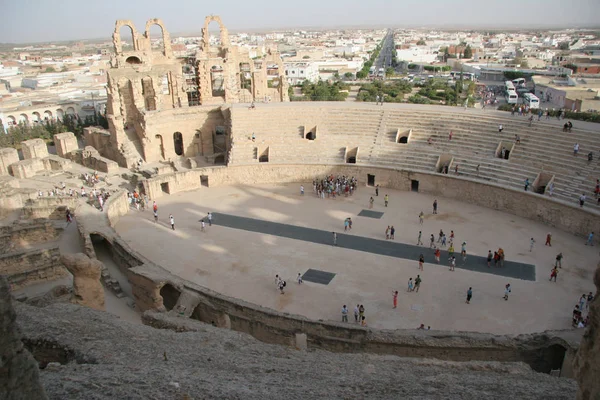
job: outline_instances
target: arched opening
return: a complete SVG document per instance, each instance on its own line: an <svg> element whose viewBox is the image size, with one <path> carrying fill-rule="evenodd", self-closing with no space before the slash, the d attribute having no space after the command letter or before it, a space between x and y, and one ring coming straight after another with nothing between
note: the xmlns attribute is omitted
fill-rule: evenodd
<svg viewBox="0 0 600 400"><path fill-rule="evenodd" d="M225 164L225 156L223 155L219 155L215 157L214 162L216 164Z"/></svg>
<svg viewBox="0 0 600 400"><path fill-rule="evenodd" d="M408 136L403 136L399 138L399 143L402 144L407 144L408 142Z"/></svg>
<svg viewBox="0 0 600 400"><path fill-rule="evenodd" d="M169 74L165 74L162 76L161 83L161 90L163 95L169 95L170 93L169 78Z"/></svg>
<svg viewBox="0 0 600 400"><path fill-rule="evenodd" d="M32 122L35 123L40 123L41 121L41 117L39 113L40 112L33 112L32 115Z"/></svg>
<svg viewBox="0 0 600 400"><path fill-rule="evenodd" d="M211 66L211 79L212 97L221 97L225 96L224 83L224 73L223 67L218 65Z"/></svg>
<svg viewBox="0 0 600 400"><path fill-rule="evenodd" d="M160 294L163 299L163 304L167 311L172 310L176 305L181 294L179 290L172 285L167 283L160 290Z"/></svg>
<svg viewBox="0 0 600 400"><path fill-rule="evenodd" d="M161 52L164 56L165 52L164 35L163 29L160 25L155 23L151 25L147 28L146 35L150 41L151 47L152 52Z"/></svg>
<svg viewBox="0 0 600 400"><path fill-rule="evenodd" d="M141 80L142 86L142 94L144 98L145 108L148 111L152 111L156 110L156 104L155 93L152 80L150 77L146 77Z"/></svg>
<svg viewBox="0 0 600 400"><path fill-rule="evenodd" d="M184 151L183 146L183 141L182 134L179 132L175 132L173 135L175 153L179 156L182 156Z"/></svg>
<svg viewBox="0 0 600 400"><path fill-rule="evenodd" d="M75 109L72 107L68 107L66 111L66 114L72 116L76 115L75 114Z"/></svg>
<svg viewBox="0 0 600 400"><path fill-rule="evenodd" d="M120 114L123 116L125 128L126 130L128 126L132 126L135 121L136 108L134 98L133 89L131 81L126 78L121 78L118 82L118 86L120 102Z"/></svg>
<svg viewBox="0 0 600 400"><path fill-rule="evenodd" d="M141 64L141 60L137 57L135 56L130 56L125 60L127 64L138 65L136 64Z"/></svg>
<svg viewBox="0 0 600 400"><path fill-rule="evenodd" d="M549 373L553 370L560 370L562 367L566 352L566 348L559 344L554 344L547 347L529 351L524 354L525 362L535 371L545 373Z"/></svg>
<svg viewBox="0 0 600 400"><path fill-rule="evenodd" d="M56 110L57 119L61 121L62 121L64 117L64 113L63 109L60 109L60 108Z"/></svg>
<svg viewBox="0 0 600 400"><path fill-rule="evenodd" d="M268 65L267 66L267 83L269 88L277 88L280 86L280 82L279 67L277 64L270 64Z"/></svg>
<svg viewBox="0 0 600 400"><path fill-rule="evenodd" d="M7 118L7 125L8 127L12 127L18 124L14 116L10 115Z"/></svg>
<svg viewBox="0 0 600 400"><path fill-rule="evenodd" d="M47 110L45 110L43 116L45 121L46 120L51 120L53 115L51 111Z"/></svg>
<svg viewBox="0 0 600 400"><path fill-rule="evenodd" d="M253 99L253 93L254 93L251 67L250 63L239 63L239 82L241 94L241 102L251 102Z"/></svg>
<svg viewBox="0 0 600 400"><path fill-rule="evenodd" d="M20 114L19 119L19 124L29 125L29 119L27 115L25 114Z"/></svg>
<svg viewBox="0 0 600 400"><path fill-rule="evenodd" d="M203 39L206 45L210 47L223 47L228 45L227 40L226 34L221 23L219 19L208 17L205 21L205 30Z"/></svg>
<svg viewBox="0 0 600 400"><path fill-rule="evenodd" d="M158 134L154 137L158 140L159 144L159 149L162 159L165 159L165 151L163 139L162 135Z"/></svg>
<svg viewBox="0 0 600 400"><path fill-rule="evenodd" d="M121 50L125 52L126 51L131 51L135 50L135 45L133 28L128 25L124 25L119 28L119 33L121 45Z"/></svg>

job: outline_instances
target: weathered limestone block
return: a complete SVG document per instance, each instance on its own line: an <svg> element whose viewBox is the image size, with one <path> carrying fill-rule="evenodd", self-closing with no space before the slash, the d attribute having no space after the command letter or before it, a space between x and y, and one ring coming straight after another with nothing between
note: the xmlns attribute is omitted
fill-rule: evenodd
<svg viewBox="0 0 600 400"><path fill-rule="evenodd" d="M586 330L575 360L574 367L579 385L579 390L577 396L578 400L594 400L600 398L600 358L600 302L598 298L598 292L600 288L600 262L594 274L594 281L596 288L595 300L590 304L589 309L590 322Z"/></svg>
<svg viewBox="0 0 600 400"><path fill-rule="evenodd" d="M38 139L33 139L21 142L23 155L25 160L37 158L43 158L49 155L48 151L47 146L43 139L36 138Z"/></svg>
<svg viewBox="0 0 600 400"><path fill-rule="evenodd" d="M9 166L14 163L19 162L19 158L17 149L12 148L2 148L0 151L0 176L5 175L10 175L10 170Z"/></svg>
<svg viewBox="0 0 600 400"><path fill-rule="evenodd" d="M9 286L4 277L0 276L0 348L2 379L0 379L0 398L10 400L26 399L31 400L42 400L47 398L39 379L39 373L38 364L30 353L24 347L20 338L21 334L16 323L16 314L12 306Z"/></svg>
<svg viewBox="0 0 600 400"><path fill-rule="evenodd" d="M100 310L104 310L105 301L104 296L104 289L100 281L103 264L97 260L91 259L81 252L76 254L61 254L61 261L73 276L73 297L71 300L73 303Z"/></svg>
<svg viewBox="0 0 600 400"><path fill-rule="evenodd" d="M77 139L72 132L63 132L65 133L54 134L54 142L56 147L57 155L61 157L66 158L66 154L78 149L78 144Z"/></svg>
<svg viewBox="0 0 600 400"><path fill-rule="evenodd" d="M10 168L11 168L12 174L15 178L22 179L33 177L39 172L45 170L44 165L42 159L36 158L19 161L12 164Z"/></svg>

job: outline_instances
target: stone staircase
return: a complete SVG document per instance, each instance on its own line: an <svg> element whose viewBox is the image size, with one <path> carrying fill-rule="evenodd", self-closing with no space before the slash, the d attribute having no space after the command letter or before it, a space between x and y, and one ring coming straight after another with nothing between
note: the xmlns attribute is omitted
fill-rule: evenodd
<svg viewBox="0 0 600 400"><path fill-rule="evenodd" d="M259 163L258 157L268 148L268 162L279 164L312 163L338 164L347 162L344 158L345 149L359 148L356 164L392 167L410 170L431 172L435 170L437 159L442 154L452 155L454 161L450 173L454 173L453 166L458 163L461 176L521 189L526 178L533 182L541 171L554 175L554 197L575 204L582 192L588 196L587 206L600 210L592 199L595 181L600 175L599 150L600 130L574 128L571 133L562 132L562 121L536 121L530 126L526 117L511 116L507 113L462 112L450 107L446 109L386 107L363 105L350 107L333 104L295 104L260 108L252 110L240 106L231 108L232 147L230 165ZM522 139L506 161L495 156L500 141L513 143L516 134ZM396 143L397 130L411 132L408 144ZM316 126L316 140L307 140L302 133ZM575 157L572 149L575 142L580 144L579 156ZM588 163L587 154L593 150L595 161ZM503 133L498 132L498 124L503 124ZM452 140L448 140L450 130L453 134ZM250 140L253 132L257 140ZM434 143L427 144L430 137Z"/></svg>

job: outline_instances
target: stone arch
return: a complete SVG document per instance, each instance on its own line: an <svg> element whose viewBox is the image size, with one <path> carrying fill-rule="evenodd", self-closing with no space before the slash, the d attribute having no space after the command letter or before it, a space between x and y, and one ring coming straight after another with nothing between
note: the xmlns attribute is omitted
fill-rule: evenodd
<svg viewBox="0 0 600 400"><path fill-rule="evenodd" d="M220 31L221 47L229 47L229 41L228 32L223 23L220 17L215 15L209 15L205 19L204 27L202 31L203 35L203 47L205 51L210 47L210 41L209 26L211 22L215 22L220 26Z"/></svg>
<svg viewBox="0 0 600 400"><path fill-rule="evenodd" d="M68 107L65 114L74 116L76 113L74 107Z"/></svg>
<svg viewBox="0 0 600 400"><path fill-rule="evenodd" d="M24 113L19 115L19 119L18 123L22 123L26 125L30 124L29 123L29 117L25 114Z"/></svg>
<svg viewBox="0 0 600 400"><path fill-rule="evenodd" d="M45 110L43 114L44 118L44 120L51 120L53 116L53 113L49 110Z"/></svg>
<svg viewBox="0 0 600 400"><path fill-rule="evenodd" d="M161 19L154 18L147 21L146 23L144 36L147 38L149 50L151 50L151 46L150 29L154 24L160 27L162 34L162 38L163 44L162 55L169 56L171 52L170 40L170 36L163 23Z"/></svg>
<svg viewBox="0 0 600 400"><path fill-rule="evenodd" d="M115 29L113 35L113 41L115 52L119 56L123 51L120 31L121 28L126 26L130 28L131 32L132 46L132 50L134 51L138 50L137 41L138 34L135 28L135 26L131 20L117 20L115 24Z"/></svg>
<svg viewBox="0 0 600 400"><path fill-rule="evenodd" d="M160 294L163 301L163 305L167 311L172 310L176 305L182 293L174 286L168 283L166 283L160 290Z"/></svg>
<svg viewBox="0 0 600 400"><path fill-rule="evenodd" d="M156 134L155 137L159 142L159 149L161 156L163 160L166 159L165 155L165 151L163 139L162 135L158 134Z"/></svg>
<svg viewBox="0 0 600 400"><path fill-rule="evenodd" d="M137 65L142 63L139 57L135 56L130 56L126 58L125 62L130 65Z"/></svg>
<svg viewBox="0 0 600 400"><path fill-rule="evenodd" d="M184 154L183 137L181 132L176 132L173 134L174 148L176 155L181 156Z"/></svg>
<svg viewBox="0 0 600 400"><path fill-rule="evenodd" d="M148 111L156 111L156 95L153 84L153 79L147 75L146 77L142 78L141 83L142 89L142 93L144 100L145 109Z"/></svg>
<svg viewBox="0 0 600 400"><path fill-rule="evenodd" d="M120 102L120 113L123 117L124 126L126 126L134 121L135 109L136 108L134 94L133 85L131 81L125 77L121 77L118 81L116 86L118 91Z"/></svg>
<svg viewBox="0 0 600 400"><path fill-rule="evenodd" d="M32 115L32 120L34 123L38 123L42 122L42 119L39 112L33 112Z"/></svg>
<svg viewBox="0 0 600 400"><path fill-rule="evenodd" d="M7 118L7 125L10 127L17 125L17 121L15 117L11 115L10 114Z"/></svg>
<svg viewBox="0 0 600 400"><path fill-rule="evenodd" d="M65 114L63 109L59 108L56 111L56 116L58 120L62 120L64 118L64 114Z"/></svg>

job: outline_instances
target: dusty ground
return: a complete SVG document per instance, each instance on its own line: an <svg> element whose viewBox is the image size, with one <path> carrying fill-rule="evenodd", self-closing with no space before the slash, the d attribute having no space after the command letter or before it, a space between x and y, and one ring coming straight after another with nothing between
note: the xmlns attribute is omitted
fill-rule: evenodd
<svg viewBox="0 0 600 400"><path fill-rule="evenodd" d="M305 184L306 196L299 196L299 184L213 188L167 196L159 200L159 224L154 224L151 211L130 213L122 218L116 227L117 232L133 247L150 259L178 275L219 292L279 310L318 319L340 320L341 305L364 304L369 326L380 328L415 328L422 323L436 329L475 331L505 334L570 328L571 310L582 294L594 290L591 278L598 255L597 247L584 246L584 239L511 215L439 197L439 215L430 214L433 197L421 194L382 189L373 210L386 212L380 220L356 216L363 209L368 209L368 198L374 194L372 189L361 187L353 197L319 200L312 193L312 184ZM457 252L462 241L466 241L468 253L486 256L488 249L504 248L508 259L536 265L537 281L532 282L457 269L452 273L445 267L427 263L421 273L416 260L405 260L217 226L207 227L207 233L200 232L200 221L209 211L218 212L332 231L343 231L343 221L347 216L355 220L351 234L382 239L387 225L396 226L396 241L415 244L419 230L423 230L424 252L428 251L426 238L442 229L447 234L454 229ZM295 277L311 267L338 274L327 286L312 283L296 284ZM557 283L548 281L555 255L563 251L564 259ZM406 287L409 277L415 278L418 273L423 280L419 293L408 293ZM280 295L274 284L275 273L289 282L285 295ZM400 291L398 309L392 309L392 290ZM502 299L506 282L513 286L508 302ZM553 247L543 246L549 229L553 236ZM473 286L472 304L465 304L466 290ZM171 230L167 220L170 213L175 216L176 231ZM418 215L421 210L426 213L424 225L419 226ZM383 197L388 192L391 206L383 208ZM533 251L529 253L529 240L533 236L537 242Z"/></svg>

